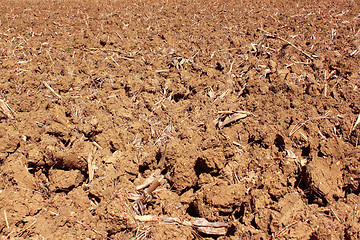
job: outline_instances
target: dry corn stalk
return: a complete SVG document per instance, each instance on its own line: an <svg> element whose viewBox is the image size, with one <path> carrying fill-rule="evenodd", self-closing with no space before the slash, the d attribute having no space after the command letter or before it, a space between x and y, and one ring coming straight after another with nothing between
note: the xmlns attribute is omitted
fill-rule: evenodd
<svg viewBox="0 0 360 240"><path fill-rule="evenodd" d="M9 107L5 101L0 99L0 108L1 112L6 116L4 117L11 119L15 119L15 117L16 113Z"/></svg>
<svg viewBox="0 0 360 240"><path fill-rule="evenodd" d="M210 235L225 235L227 232L227 228L229 224L225 222L210 222L203 218L198 218L193 221L188 221L175 217L160 217L152 215L147 215L143 216L135 216L135 219L142 222L156 222L156 221L164 223L179 224L185 226L193 227L195 229L199 232Z"/></svg>
<svg viewBox="0 0 360 240"><path fill-rule="evenodd" d="M134 217L137 221L148 222L153 222L157 221L165 223L180 224L184 226L188 226L193 228L199 232L210 235L225 235L229 224L224 222L209 222L203 218L198 218L193 221L188 221L175 217L159 217L152 215L145 215L145 211L146 205L152 198L152 194L156 188L160 186L161 182L164 180L164 176L161 173L160 169L156 169L145 181L141 186L137 186L137 190L144 189L142 194L133 194L128 198L135 201L136 207L134 207L140 215L136 215Z"/></svg>
<svg viewBox="0 0 360 240"><path fill-rule="evenodd" d="M62 98L59 94L55 92L55 91L47 82L43 81L44 86L50 90L54 95L60 99Z"/></svg>
<svg viewBox="0 0 360 240"><path fill-rule="evenodd" d="M219 113L223 114L219 117L218 122L217 124L220 129L229 124L237 121L237 120L245 118L249 116L250 115L254 115L250 112L244 111L220 111Z"/></svg>
<svg viewBox="0 0 360 240"><path fill-rule="evenodd" d="M141 194L135 193L128 198L136 202L134 208L140 215L144 215L147 203L152 200L152 194L156 189L158 187L163 183L164 177L161 173L160 169L157 169L148 177L142 185L136 187L137 191L138 190L144 189L142 193Z"/></svg>
<svg viewBox="0 0 360 240"><path fill-rule="evenodd" d="M136 187L136 190L140 190L145 188L155 181L158 177L159 179L160 173L161 175L161 170L159 169L155 170L144 182L144 183Z"/></svg>
<svg viewBox="0 0 360 240"><path fill-rule="evenodd" d="M93 146L93 148L89 153L87 161L88 163L88 169L89 179L89 183L93 180L96 167L95 162L95 158L96 146Z"/></svg>
<svg viewBox="0 0 360 240"><path fill-rule="evenodd" d="M353 132L356 127L360 122L360 113L352 129Z"/></svg>

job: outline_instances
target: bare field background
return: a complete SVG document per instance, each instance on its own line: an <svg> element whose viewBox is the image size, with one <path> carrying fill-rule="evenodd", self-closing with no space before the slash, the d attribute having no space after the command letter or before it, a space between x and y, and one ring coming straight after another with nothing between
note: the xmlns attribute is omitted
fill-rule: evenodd
<svg viewBox="0 0 360 240"><path fill-rule="evenodd" d="M308 239L359 239L360 167L359 133L360 111L360 11L359 1L135 1L0 1L0 233L3 239Z"/></svg>

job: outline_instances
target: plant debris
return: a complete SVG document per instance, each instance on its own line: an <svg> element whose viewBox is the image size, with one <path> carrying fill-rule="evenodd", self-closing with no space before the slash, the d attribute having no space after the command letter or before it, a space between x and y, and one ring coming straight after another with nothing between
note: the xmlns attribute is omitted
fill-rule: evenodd
<svg viewBox="0 0 360 240"><path fill-rule="evenodd" d="M243 119L249 116L253 116L253 114L249 112L245 111L219 111L218 113L222 114L221 115L218 119L217 121L217 125L220 129L226 126L239 120L239 119Z"/></svg>

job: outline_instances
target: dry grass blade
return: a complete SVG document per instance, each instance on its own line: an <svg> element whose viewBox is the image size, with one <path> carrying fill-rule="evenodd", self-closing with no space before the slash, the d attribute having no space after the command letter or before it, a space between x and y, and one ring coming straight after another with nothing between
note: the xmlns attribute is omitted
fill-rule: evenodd
<svg viewBox="0 0 360 240"><path fill-rule="evenodd" d="M217 124L220 129L229 124L237 121L237 120L245 118L249 116L249 115L253 115L252 113L245 111L226 111L224 112L218 112L223 114L219 119Z"/></svg>
<svg viewBox="0 0 360 240"><path fill-rule="evenodd" d="M360 122L360 113L352 129L353 132L354 130Z"/></svg>
<svg viewBox="0 0 360 240"><path fill-rule="evenodd" d="M15 119L15 115L16 115L14 111L9 107L5 101L0 99L0 110L7 118L11 119Z"/></svg>

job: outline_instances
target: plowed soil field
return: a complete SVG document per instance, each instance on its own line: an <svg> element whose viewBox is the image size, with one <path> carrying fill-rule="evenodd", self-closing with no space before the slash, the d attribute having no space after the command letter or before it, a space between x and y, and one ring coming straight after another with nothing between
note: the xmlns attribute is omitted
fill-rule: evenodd
<svg viewBox="0 0 360 240"><path fill-rule="evenodd" d="M360 239L360 5L359 1L266 1L185 0L175 1L107 1L92 0L78 1L0 0L0 235L5 239L292 239Z"/></svg>

